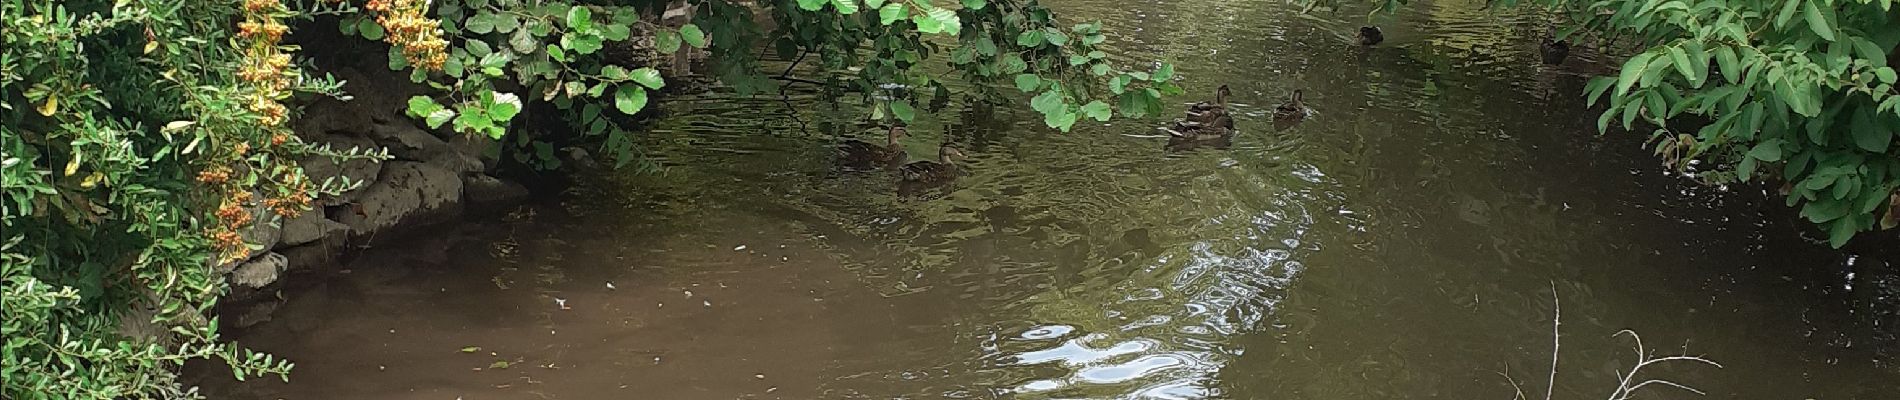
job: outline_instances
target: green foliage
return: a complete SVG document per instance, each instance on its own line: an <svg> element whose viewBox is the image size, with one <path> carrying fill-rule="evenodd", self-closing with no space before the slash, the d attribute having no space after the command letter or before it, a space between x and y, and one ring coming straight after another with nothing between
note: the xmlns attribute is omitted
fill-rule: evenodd
<svg viewBox="0 0 1900 400"><path fill-rule="evenodd" d="M1900 147L1893 144L1900 133L1900 91L1896 90L1896 68L1900 68L1900 18L1894 18L1893 0L1540 0L1533 3L1568 15L1573 25L1559 34L1595 33L1602 37L1634 38L1637 52L1624 60L1616 76L1594 78L1586 88L1591 105L1604 104L1608 107L1599 119L1599 129L1649 130L1657 152L1671 168L1686 169L1692 160L1703 160L1718 168L1698 175L1705 183L1720 184L1764 178L1783 180L1787 205L1800 208L1802 216L1826 230L1830 245L1841 247L1857 233L1894 227L1900 218ZM1381 4L1389 11L1404 2L1395 0ZM1517 0L1497 0L1500 5L1517 5Z"/></svg>
<svg viewBox="0 0 1900 400"><path fill-rule="evenodd" d="M944 7L925 0L787 0L757 4L778 28L764 33L755 22L755 10L742 4L719 0L672 3L653 1L582 4L562 1L446 0L435 3L435 13L451 40L441 71L413 68L411 77L440 89L440 94L411 101L410 114L435 127L452 122L456 131L500 138L509 133L513 115L528 107L523 101L538 100L552 104L572 129L601 140L624 163L632 149L626 120L599 112L610 109L629 116L646 109L653 92L667 86L657 62L623 50L645 35L664 58L685 48L705 49L719 80L743 95L776 90L777 84L761 71L755 48L768 42L781 58L801 60L815 54L827 92L835 96L855 91L872 104L873 118L915 119L919 108L935 109L948 103L953 95L939 75L926 70L924 62L949 43L948 64L977 85L972 99L1003 99L992 84L1013 79L1021 91L1035 93L1034 109L1044 114L1046 125L1066 131L1081 117L1105 121L1118 112L1135 118L1160 111L1160 96L1181 93L1167 64L1145 71L1119 72L1097 46L1106 41L1098 24L1059 25L1053 13L1034 2L967 0ZM526 135L515 135L518 158L531 165L550 165L544 140ZM672 28L654 23L660 11L692 5L691 20ZM344 20L339 29L373 39L362 16ZM391 50L391 69L412 68Z"/></svg>
<svg viewBox="0 0 1900 400"><path fill-rule="evenodd" d="M345 181L311 185L294 165L300 156L330 152L301 144L281 126L288 116L280 101L292 91L333 93L338 85L329 79L302 77L284 61L277 18L290 15L273 1L246 12L238 2L92 1L51 2L8 0L0 3L4 48L0 59L0 207L0 327L7 341L0 348L0 396L8 399L197 397L177 384L176 370L190 359L215 359L229 364L238 378L287 374L289 363L218 341L217 321L206 316L225 287L224 275L214 268L245 245L234 232L271 218L271 212L252 215L247 207L294 213L310 196L341 189ZM234 21L257 22L247 35L238 35Z"/></svg>

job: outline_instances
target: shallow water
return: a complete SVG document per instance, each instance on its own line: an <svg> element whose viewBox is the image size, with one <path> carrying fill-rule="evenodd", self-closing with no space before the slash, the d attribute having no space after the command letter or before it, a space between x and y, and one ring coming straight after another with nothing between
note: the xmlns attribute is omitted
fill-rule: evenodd
<svg viewBox="0 0 1900 400"><path fill-rule="evenodd" d="M563 399L1220 398L1538 398L1550 378L1553 319L1562 310L1554 399L1606 398L1635 361L1631 341L1611 335L1631 329L1658 355L1693 354L1722 364L1648 367L1643 376L1696 386L1715 398L1900 399L1896 261L1829 250L1765 196L1690 185L1661 171L1632 132L1599 136L1579 97L1585 76L1605 69L1595 53L1582 49L1563 67L1537 66L1534 40L1547 24L1531 17L1485 13L1475 3L1435 2L1380 20L1389 41L1371 50L1348 45L1363 11L1303 15L1281 2L1050 1L1070 18L1102 19L1121 60L1174 59L1191 91L1232 84L1244 131L1228 148L1166 152L1150 121L1120 121L1054 134L1027 111L948 110L912 128L912 158L934 158L939 139L963 147L969 175L944 188L901 188L886 174L838 172L828 158L836 139L878 135L847 120L859 112L797 97L795 111L776 99L713 95L669 101L669 116L640 144L665 173L601 172L556 198L369 252L340 271L289 291L274 320L236 335L236 341L298 362L292 382L205 383L213 398ZM1320 114L1291 130L1272 130L1269 110L1297 87ZM1637 398L1686 398L1692 395L1653 385Z"/></svg>

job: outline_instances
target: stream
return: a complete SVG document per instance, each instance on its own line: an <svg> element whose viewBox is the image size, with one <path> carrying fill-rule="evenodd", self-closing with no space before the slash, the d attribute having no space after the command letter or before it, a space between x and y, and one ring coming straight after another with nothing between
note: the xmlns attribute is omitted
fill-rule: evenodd
<svg viewBox="0 0 1900 400"><path fill-rule="evenodd" d="M1597 133L1581 87L1614 61L1581 47L1561 66L1539 65L1537 45L1551 22L1534 16L1483 11L1479 0L1417 2L1396 16L1378 18L1388 41L1370 49L1351 43L1365 10L1305 13L1284 2L1049 0L1069 20L1102 20L1118 64L1173 61L1193 102L1231 84L1240 133L1226 148L1166 149L1157 118L1081 124L1071 133L1052 132L1027 106L962 107L918 117L905 144L913 159L935 159L939 140L961 148L967 174L946 187L911 190L886 173L840 171L831 148L841 139L882 140L854 102L834 105L808 95L741 97L719 92L667 99L666 117L636 144L662 171L605 170L581 173L572 189L537 202L376 248L320 278L290 288L272 321L229 335L231 340L296 362L291 381L207 379L202 388L213 399L1460 399L1604 399L1638 360L1630 330L1657 356L1695 354L1721 366L1677 361L1646 367L1636 381L1664 379L1706 391L1707 397L1653 384L1633 398L1796 399L1900 399L1900 261L1831 250L1762 187L1703 187L1663 170L1635 132ZM1318 115L1290 129L1274 130L1271 110L1298 88ZM1559 348L1552 386L1553 318Z"/></svg>

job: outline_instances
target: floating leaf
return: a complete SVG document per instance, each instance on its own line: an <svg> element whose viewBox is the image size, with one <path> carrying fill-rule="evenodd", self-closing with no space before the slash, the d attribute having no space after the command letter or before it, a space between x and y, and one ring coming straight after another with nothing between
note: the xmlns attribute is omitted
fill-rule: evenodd
<svg viewBox="0 0 1900 400"><path fill-rule="evenodd" d="M477 346L469 346L461 349L460 348L460 352L465 353L473 353L477 352L481 350L481 348Z"/></svg>

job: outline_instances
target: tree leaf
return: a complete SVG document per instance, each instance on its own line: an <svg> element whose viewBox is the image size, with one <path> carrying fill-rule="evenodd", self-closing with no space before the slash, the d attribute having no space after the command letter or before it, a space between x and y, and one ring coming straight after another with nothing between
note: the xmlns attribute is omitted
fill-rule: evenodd
<svg viewBox="0 0 1900 400"><path fill-rule="evenodd" d="M682 40L680 34L674 31L660 30L654 36L655 48L664 54L672 54L678 51L682 44Z"/></svg>
<svg viewBox="0 0 1900 400"><path fill-rule="evenodd" d="M648 100L646 90L637 86L618 86L614 96L614 102L616 109L625 114L630 115L636 114L646 106Z"/></svg>
<svg viewBox="0 0 1900 400"><path fill-rule="evenodd" d="M1780 161L1782 157L1782 150L1780 146L1780 140L1768 140L1756 144L1747 154L1746 156L1768 162L1773 162Z"/></svg>
<svg viewBox="0 0 1900 400"><path fill-rule="evenodd" d="M420 95L416 95L408 99L407 104L407 112L410 117L422 117L444 108L432 98L428 96Z"/></svg>
<svg viewBox="0 0 1900 400"><path fill-rule="evenodd" d="M915 117L915 109L909 104L901 100L889 101L889 107L893 116L902 121L907 122L913 121Z"/></svg>
<svg viewBox="0 0 1900 400"><path fill-rule="evenodd" d="M1111 116L1111 109L1109 105L1098 100L1089 103L1083 106L1082 110L1085 115L1100 122L1105 122L1109 120Z"/></svg>
<svg viewBox="0 0 1900 400"><path fill-rule="evenodd" d="M896 21L908 18L908 9L903 3L893 2L885 5L879 8L880 22L884 25L890 25Z"/></svg>
<svg viewBox="0 0 1900 400"><path fill-rule="evenodd" d="M439 128L445 123L453 119L458 114L454 111L449 109L439 109L430 113L425 117L425 121L431 129L435 129Z"/></svg>
<svg viewBox="0 0 1900 400"><path fill-rule="evenodd" d="M807 11L816 11L821 9L829 1L825 0L797 0L797 3L800 9Z"/></svg>
<svg viewBox="0 0 1900 400"><path fill-rule="evenodd" d="M705 48L709 45L706 34L701 28L694 24L685 24L679 30L679 34L682 40L688 45L697 48Z"/></svg>
<svg viewBox="0 0 1900 400"><path fill-rule="evenodd" d="M1165 82L1170 80L1174 75L1174 67L1169 63L1162 63L1151 76L1151 81L1158 82Z"/></svg>
<svg viewBox="0 0 1900 400"><path fill-rule="evenodd" d="M592 30L592 16L591 9L586 6L576 5L568 9L565 20L572 31L580 32L586 32Z"/></svg>
<svg viewBox="0 0 1900 400"><path fill-rule="evenodd" d="M927 13L931 18L941 24L944 33L953 36L958 35L960 31L960 17L954 12L948 9L934 8Z"/></svg>
<svg viewBox="0 0 1900 400"><path fill-rule="evenodd" d="M847 15L855 14L859 10L859 6L855 0L830 0L830 3L837 9L839 13Z"/></svg>
<svg viewBox="0 0 1900 400"><path fill-rule="evenodd" d="M1885 153L1889 147L1893 138L1893 127L1879 122L1884 117L1866 108L1855 109L1854 117L1851 122L1851 130L1856 144L1860 149L1876 153Z"/></svg>
<svg viewBox="0 0 1900 400"><path fill-rule="evenodd" d="M962 0L963 6L967 9L976 10L980 10L986 7L987 3L985 0Z"/></svg>
<svg viewBox="0 0 1900 400"><path fill-rule="evenodd" d="M363 38L370 40L383 40L386 32L382 26L372 19L368 18L364 18L359 21L357 30Z"/></svg>
<svg viewBox="0 0 1900 400"><path fill-rule="evenodd" d="M492 120L499 122L512 120L513 117L519 113L523 106L522 101L515 95L511 93L501 92L495 92L491 103L486 110Z"/></svg>
<svg viewBox="0 0 1900 400"><path fill-rule="evenodd" d="M643 67L632 71L629 75L630 79L648 88L657 90L665 87L665 82L658 71L650 67Z"/></svg>
<svg viewBox="0 0 1900 400"><path fill-rule="evenodd" d="M1039 30L1028 30L1019 34L1017 38L1017 43L1019 46L1030 47L1040 46L1045 41L1043 31Z"/></svg>
<svg viewBox="0 0 1900 400"><path fill-rule="evenodd" d="M1645 69L1648 65L1650 60L1655 57L1655 53L1651 52L1645 52L1633 56L1624 63L1618 79L1617 89L1615 93L1618 97L1626 94L1631 87L1635 85Z"/></svg>
<svg viewBox="0 0 1900 400"><path fill-rule="evenodd" d="M494 14L483 12L470 17L464 22L463 28L469 32L477 34L487 34L496 31L496 24L493 19Z"/></svg>
<svg viewBox="0 0 1900 400"><path fill-rule="evenodd" d="M1777 29L1784 29L1787 24L1798 10L1804 0L1784 0L1786 1L1780 11L1775 18L1774 22Z"/></svg>
<svg viewBox="0 0 1900 400"><path fill-rule="evenodd" d="M1037 75L1031 74L1020 74L1015 77L1015 85L1018 90L1026 93L1028 92L1032 92L1040 88L1041 80Z"/></svg>
<svg viewBox="0 0 1900 400"><path fill-rule="evenodd" d="M1822 38L1829 41L1834 41L1835 37L1832 26L1830 27L1822 11L1814 1L1806 1L1806 7L1805 18L1810 30Z"/></svg>
<svg viewBox="0 0 1900 400"><path fill-rule="evenodd" d="M1742 82L1741 68L1733 47L1720 47L1715 50L1715 57L1718 67L1723 75L1729 82L1738 84Z"/></svg>

